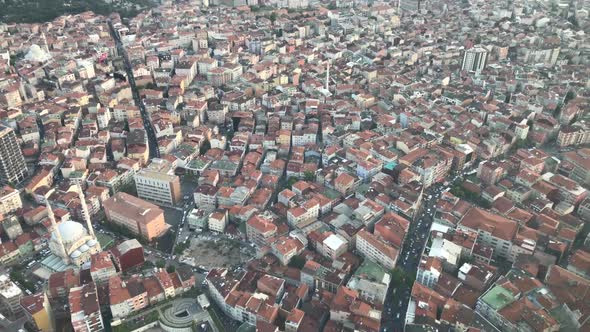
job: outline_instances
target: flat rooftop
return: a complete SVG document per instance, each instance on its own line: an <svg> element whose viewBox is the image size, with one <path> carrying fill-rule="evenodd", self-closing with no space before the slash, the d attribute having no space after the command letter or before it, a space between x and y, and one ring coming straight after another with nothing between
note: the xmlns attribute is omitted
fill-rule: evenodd
<svg viewBox="0 0 590 332"><path fill-rule="evenodd" d="M511 292L501 286L497 285L492 288L482 297L482 301L483 301L495 310L497 311L509 304L513 302L515 299Z"/></svg>

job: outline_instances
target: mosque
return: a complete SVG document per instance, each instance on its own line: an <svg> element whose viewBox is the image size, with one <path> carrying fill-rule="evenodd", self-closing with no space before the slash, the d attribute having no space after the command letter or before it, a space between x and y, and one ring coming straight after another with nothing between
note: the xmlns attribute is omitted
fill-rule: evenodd
<svg viewBox="0 0 590 332"><path fill-rule="evenodd" d="M75 221L69 220L64 221L57 225L55 221L55 217L48 201L47 204L48 214L53 226L53 230L49 244L49 248L54 255L60 258L65 265L74 265L79 267L90 260L91 255L101 252L101 247L94 233L84 196L80 186L78 186L78 192L83 211L84 218L86 223L86 229L82 224Z"/></svg>

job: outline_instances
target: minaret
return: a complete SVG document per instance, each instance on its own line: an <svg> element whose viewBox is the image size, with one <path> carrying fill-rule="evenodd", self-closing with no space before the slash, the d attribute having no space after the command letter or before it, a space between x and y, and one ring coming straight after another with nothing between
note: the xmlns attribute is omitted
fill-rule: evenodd
<svg viewBox="0 0 590 332"><path fill-rule="evenodd" d="M328 59L327 68L326 78L325 87L326 91L329 91L329 84L330 68L330 62Z"/></svg>
<svg viewBox="0 0 590 332"><path fill-rule="evenodd" d="M57 240L60 247L60 253L64 262L69 264L69 258L62 239L61 234L58 228L52 208L48 201L47 200L46 205L48 212L48 216L52 224L53 231L56 235Z"/></svg>
<svg viewBox="0 0 590 332"><path fill-rule="evenodd" d="M82 210L85 220L86 224L89 234L92 238L96 239L90 218L90 217L85 199L85 197L81 187L79 183L78 182L77 187L80 201L82 206Z"/></svg>
<svg viewBox="0 0 590 332"><path fill-rule="evenodd" d="M50 54L49 51L48 44L46 38L46 36L44 32L42 32L42 37L44 44L44 48L48 55Z"/></svg>

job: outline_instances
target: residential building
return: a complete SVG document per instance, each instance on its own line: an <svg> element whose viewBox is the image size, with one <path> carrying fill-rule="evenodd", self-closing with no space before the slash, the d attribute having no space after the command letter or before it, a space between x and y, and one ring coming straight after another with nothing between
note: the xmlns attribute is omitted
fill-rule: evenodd
<svg viewBox="0 0 590 332"><path fill-rule="evenodd" d="M296 308L292 310L291 310L285 322L285 332L295 332L299 331L301 325L305 314L302 310Z"/></svg>
<svg viewBox="0 0 590 332"><path fill-rule="evenodd" d="M90 282L90 283L77 287L71 289L68 296L69 302L69 308L71 315L71 322L74 332L99 332L104 331L104 325L101 313L96 286L94 282Z"/></svg>
<svg viewBox="0 0 590 332"><path fill-rule="evenodd" d="M55 321L51 305L45 292L39 292L39 293L21 298L20 303L25 313L29 320L35 327L38 331L45 332L55 332Z"/></svg>
<svg viewBox="0 0 590 332"><path fill-rule="evenodd" d="M208 222L208 226L209 230L214 231L219 233L223 233L228 222L228 214L227 210L221 209L220 209L213 212L209 215Z"/></svg>
<svg viewBox="0 0 590 332"><path fill-rule="evenodd" d="M91 256L90 265L90 272L92 279L96 284L100 284L108 281L110 277L117 274L115 267L111 259L111 256L109 252L105 252L103 251Z"/></svg>
<svg viewBox="0 0 590 332"><path fill-rule="evenodd" d="M114 319L118 319L145 308L149 305L148 294L139 276L133 277L127 280L122 280L120 276L116 275L109 278L108 284L109 288L109 301L110 309Z"/></svg>
<svg viewBox="0 0 590 332"><path fill-rule="evenodd" d="M22 207L22 203L19 191L9 186L4 186L0 191L0 214L5 215L14 212Z"/></svg>
<svg viewBox="0 0 590 332"><path fill-rule="evenodd" d="M356 235L356 248L364 257L377 263L387 269L393 269L396 263L399 251L379 237L369 232L365 229L361 229Z"/></svg>
<svg viewBox="0 0 590 332"><path fill-rule="evenodd" d="M480 46L477 46L470 49L466 50L463 58L462 66L462 70L470 72L481 72L485 68L487 60L488 55L488 51L484 47Z"/></svg>
<svg viewBox="0 0 590 332"><path fill-rule="evenodd" d="M429 288L433 288L433 287L438 281L440 276L443 271L442 260L437 257L428 256L430 257L422 257L419 264L417 272L416 281L420 283Z"/></svg>
<svg viewBox="0 0 590 332"><path fill-rule="evenodd" d="M580 183L586 184L590 184L590 148L583 148L576 151L567 152L563 154L563 159L573 166L573 169L570 174L571 179Z"/></svg>
<svg viewBox="0 0 590 332"><path fill-rule="evenodd" d="M279 260L282 265L287 265L291 259L295 256L299 254L303 251L305 247L303 243L299 239L291 237L281 236L275 241L271 245L271 250L272 254L276 256Z"/></svg>
<svg viewBox="0 0 590 332"><path fill-rule="evenodd" d="M582 249L578 249L570 256L569 261L567 267L568 270L573 272L585 278L590 279L590 252L586 251Z"/></svg>
<svg viewBox="0 0 590 332"><path fill-rule="evenodd" d="M23 296L23 293L19 287L11 280L7 274L2 274L4 275L0 275L0 306L3 311L9 314L12 319L17 318L21 316L23 312L23 308L20 304L20 301Z"/></svg>
<svg viewBox="0 0 590 332"><path fill-rule="evenodd" d="M348 242L339 235L334 234L330 234L327 238L323 240L322 245L322 250L323 254L333 260L335 260L341 255L345 253L348 249Z"/></svg>
<svg viewBox="0 0 590 332"><path fill-rule="evenodd" d="M370 303L382 305L385 301L387 290L391 281L391 275L382 267L376 263L370 260L364 260L351 277L346 286L349 288L358 292L361 299Z"/></svg>
<svg viewBox="0 0 590 332"><path fill-rule="evenodd" d="M278 228L272 221L266 218L262 215L253 215L246 223L246 231L247 239L252 243L259 247L264 247L262 246L268 245L268 240L274 237L277 233Z"/></svg>
<svg viewBox="0 0 590 332"><path fill-rule="evenodd" d="M518 223L512 220L476 207L472 207L462 218L457 227L459 229L478 233L478 242L485 246L491 247L494 251L494 256L497 258L512 260L511 250L512 244L518 229Z"/></svg>

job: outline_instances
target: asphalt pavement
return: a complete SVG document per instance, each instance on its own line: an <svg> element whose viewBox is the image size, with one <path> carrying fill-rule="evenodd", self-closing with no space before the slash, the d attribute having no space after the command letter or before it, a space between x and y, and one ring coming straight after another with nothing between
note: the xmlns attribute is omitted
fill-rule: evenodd
<svg viewBox="0 0 590 332"><path fill-rule="evenodd" d="M159 158L160 155L158 147L157 140L150 118L140 97L133 74L132 67L125 48L121 41L120 37L115 30L110 19L108 22L111 34L116 43L117 49L119 53L123 57L127 79L132 91L133 98L140 111L144 124L145 129L148 139L149 155L150 159L155 158Z"/></svg>
<svg viewBox="0 0 590 332"><path fill-rule="evenodd" d="M411 275L416 273L424 247L428 238L433 219L434 206L442 191L444 189L442 184L435 184L424 192L424 201L418 218L411 222L409 230L400 254L397 261L396 267L403 269L407 273ZM388 290L385 301L382 317L382 331L403 331L406 313L411 291L407 286L395 287L391 285ZM432 195L430 199L428 197Z"/></svg>
<svg viewBox="0 0 590 332"><path fill-rule="evenodd" d="M403 246L398 258L396 265L410 275L415 275L426 243L428 239L433 220L433 216L435 211L435 204L445 190L451 187L455 181L462 181L464 175L474 171L478 166L480 162L476 162L463 171L463 175L459 174L449 181L453 183L436 183L424 191L423 196L423 203L417 219L411 222L410 227ZM411 291L407 286L397 287L390 285L386 297L382 317L381 331L386 332L396 331L404 331L406 313L409 302Z"/></svg>

